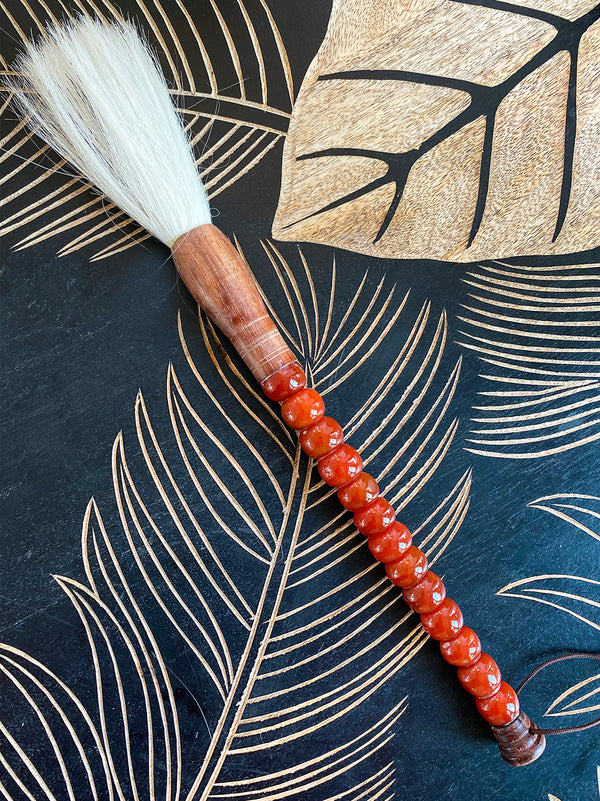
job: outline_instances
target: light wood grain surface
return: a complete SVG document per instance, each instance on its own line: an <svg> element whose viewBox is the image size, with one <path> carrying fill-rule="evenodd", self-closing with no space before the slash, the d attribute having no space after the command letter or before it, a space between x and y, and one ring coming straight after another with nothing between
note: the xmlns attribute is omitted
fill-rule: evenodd
<svg viewBox="0 0 600 801"><path fill-rule="evenodd" d="M599 245L600 199L600 9L594 2L512 3L473 3L468 0L425 0L419 3L384 0L375 9L365 0L336 1L327 35L302 84L285 145L281 196L272 232L279 239L313 241L386 258L430 258L459 262L537 254L572 253Z"/></svg>

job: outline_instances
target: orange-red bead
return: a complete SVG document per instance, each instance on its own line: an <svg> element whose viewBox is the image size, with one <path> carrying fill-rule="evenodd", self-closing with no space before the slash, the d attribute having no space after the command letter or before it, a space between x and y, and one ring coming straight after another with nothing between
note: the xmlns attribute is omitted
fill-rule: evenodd
<svg viewBox="0 0 600 801"><path fill-rule="evenodd" d="M389 578L396 586L407 587L417 584L427 571L427 559L424 553L414 546L410 546L402 558L386 564L386 572Z"/></svg>
<svg viewBox="0 0 600 801"><path fill-rule="evenodd" d="M297 362L293 362L284 366L266 378L261 383L261 387L265 395L272 401L281 402L287 399L293 394L306 386L306 376L301 366Z"/></svg>
<svg viewBox="0 0 600 801"><path fill-rule="evenodd" d="M459 667L457 671L459 680L463 687L471 694L481 698L486 698L494 693L500 685L501 679L500 671L496 663L491 656L484 652L475 663L467 667Z"/></svg>
<svg viewBox="0 0 600 801"><path fill-rule="evenodd" d="M435 574L428 570L424 577L414 586L403 589L403 597L407 604L417 613L428 613L432 612L440 606L446 597L446 589L441 579Z"/></svg>
<svg viewBox="0 0 600 801"><path fill-rule="evenodd" d="M430 636L434 639L440 641L449 640L455 637L459 632L463 626L463 615L457 603L447 597L440 606L434 611L430 613L421 615L421 623Z"/></svg>
<svg viewBox="0 0 600 801"><path fill-rule="evenodd" d="M476 698L476 705L479 712L486 721L495 726L504 726L516 719L520 710L520 705L515 690L505 682L501 680L499 688L494 694L486 698Z"/></svg>
<svg viewBox="0 0 600 801"><path fill-rule="evenodd" d="M299 440L302 448L312 458L318 459L328 454L343 442L343 432L341 426L331 417L325 416L302 431L299 436Z"/></svg>
<svg viewBox="0 0 600 801"><path fill-rule="evenodd" d="M281 408L282 415L286 423L293 429L303 429L322 418L324 414L324 402L321 396L313 389L307 387L296 392L284 401Z"/></svg>
<svg viewBox="0 0 600 801"><path fill-rule="evenodd" d="M481 654L481 644L478 636L470 627L463 627L459 634L451 640L440 643L440 649L443 657L448 663L458 667L465 667L472 664L477 660Z"/></svg>
<svg viewBox="0 0 600 801"><path fill-rule="evenodd" d="M337 493L340 503L351 512L355 512L369 504L378 497L379 493L378 485L374 478L367 473L361 472L360 475L348 484L340 488Z"/></svg>
<svg viewBox="0 0 600 801"><path fill-rule="evenodd" d="M406 526L396 520L386 529L381 533L369 536L368 542L368 546L373 556L381 562L386 563L401 559L412 544L412 538L410 533Z"/></svg>
<svg viewBox="0 0 600 801"><path fill-rule="evenodd" d="M354 524L359 531L368 536L380 533L390 526L395 521L395 512L391 504L381 497L379 497L370 504L354 514Z"/></svg>
<svg viewBox="0 0 600 801"><path fill-rule="evenodd" d="M319 460L317 464L319 473L322 479L331 486L337 487L346 484L358 475L362 469L362 460L359 453L353 448L346 444L341 444L333 451Z"/></svg>
<svg viewBox="0 0 600 801"><path fill-rule="evenodd" d="M426 555L412 544L412 537L406 526L395 520L395 513L391 504L379 496L379 489L374 477L362 472L362 459L356 450L343 442L343 429L334 419L324 416L324 400L315 390L306 387L306 375L298 363L294 362L279 369L260 383L269 400L282 403L281 415L291 428L298 430L301 447L311 457L316 459L321 478L329 485L338 488L338 497L342 505L353 513L355 526L368 537L369 548L374 557L385 564L387 575L394 584L403 588L403 596L407 604L421 616L422 625L432 638L439 641L442 655L446 661L458 667L458 678L463 687L476 698L477 707L484 720L495 726L504 726L515 720L519 713L519 703L515 690L502 680L497 664L488 654L482 653L479 638L473 630L463 626L463 615L457 604L447 597L443 581L429 569Z"/></svg>

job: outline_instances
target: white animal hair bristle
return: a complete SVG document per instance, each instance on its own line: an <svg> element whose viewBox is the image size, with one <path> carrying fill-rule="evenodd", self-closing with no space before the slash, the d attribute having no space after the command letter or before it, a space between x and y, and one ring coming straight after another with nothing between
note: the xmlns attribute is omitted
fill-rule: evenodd
<svg viewBox="0 0 600 801"><path fill-rule="evenodd" d="M174 107L164 76L148 45L131 22L103 22L82 16L77 20L48 28L46 37L28 46L15 65L17 76L11 83L20 111L33 129L116 204L157 238L171 247L178 237L199 225L210 223L209 205L182 122Z"/></svg>

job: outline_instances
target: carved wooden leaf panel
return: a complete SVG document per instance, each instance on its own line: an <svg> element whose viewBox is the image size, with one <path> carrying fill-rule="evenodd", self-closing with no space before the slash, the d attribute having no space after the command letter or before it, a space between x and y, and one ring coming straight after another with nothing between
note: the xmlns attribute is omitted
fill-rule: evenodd
<svg viewBox="0 0 600 801"><path fill-rule="evenodd" d="M382 257L467 261L532 254L568 253L597 246L600 215L600 110L597 100L600 84L600 6L593 2L516 3L493 0L428 0L422 3L384 1L372 15L370 2L335 2L327 35L306 76L296 104L285 145L281 196L273 230L277 238L319 242Z"/></svg>

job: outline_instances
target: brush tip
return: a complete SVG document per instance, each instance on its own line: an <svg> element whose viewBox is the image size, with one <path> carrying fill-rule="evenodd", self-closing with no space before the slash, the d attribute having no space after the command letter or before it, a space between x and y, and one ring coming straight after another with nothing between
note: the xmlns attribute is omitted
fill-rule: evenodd
<svg viewBox="0 0 600 801"><path fill-rule="evenodd" d="M82 14L71 21L49 25L38 40L28 45L15 62L16 76L10 81L18 109L28 125L112 201L169 247L184 233L211 220L208 199L200 178L187 134L155 56L134 22L119 19L109 22Z"/></svg>

